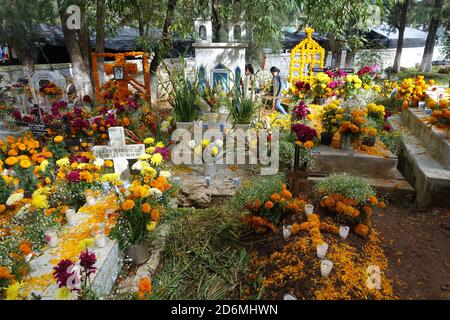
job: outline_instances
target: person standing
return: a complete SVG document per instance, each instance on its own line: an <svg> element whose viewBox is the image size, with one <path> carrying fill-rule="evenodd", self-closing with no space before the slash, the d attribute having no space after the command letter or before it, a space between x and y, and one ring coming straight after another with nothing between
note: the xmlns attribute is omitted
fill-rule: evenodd
<svg viewBox="0 0 450 320"><path fill-rule="evenodd" d="M245 73L244 80L241 84L243 88L244 95L246 99L250 99L255 102L256 96L256 95L259 91L259 84L257 80L256 81L256 76L252 65L250 64L246 64L245 67Z"/></svg>
<svg viewBox="0 0 450 320"><path fill-rule="evenodd" d="M270 67L270 71L273 77L272 79L273 93L273 111L275 108L284 115L288 114L287 113L281 104L281 100L282 82L280 75L280 70L274 66Z"/></svg>

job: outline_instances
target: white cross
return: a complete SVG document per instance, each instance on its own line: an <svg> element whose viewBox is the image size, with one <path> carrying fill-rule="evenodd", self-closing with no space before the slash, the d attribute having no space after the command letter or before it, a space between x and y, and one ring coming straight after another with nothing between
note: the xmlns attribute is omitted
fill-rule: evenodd
<svg viewBox="0 0 450 320"><path fill-rule="evenodd" d="M126 143L124 129L123 127L110 127L108 130L110 146L93 146L93 152L95 157L101 159L113 159L114 165L115 173L119 174L120 179L124 181L128 179L130 174L129 172L128 159L138 159L141 155L145 154L145 144L139 144L127 145Z"/></svg>

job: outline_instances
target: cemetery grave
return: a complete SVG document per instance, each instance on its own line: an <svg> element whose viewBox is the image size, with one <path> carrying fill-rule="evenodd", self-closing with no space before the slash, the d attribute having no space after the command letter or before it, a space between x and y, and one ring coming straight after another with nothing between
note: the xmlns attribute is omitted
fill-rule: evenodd
<svg viewBox="0 0 450 320"><path fill-rule="evenodd" d="M326 49L320 45L314 29L306 27L302 41L290 51L289 75L280 75L279 68L272 68L272 87L262 83L268 68L255 74L247 64L252 48L247 41L252 27L240 19L228 20L218 42L211 20L199 17L192 23L196 36L192 46L195 55L190 66L181 58L169 66L158 51L105 52L104 48L88 55L93 81L82 79L82 66L72 62L71 78L57 71L29 71L0 102L0 300L134 300L181 299L230 300L348 300L449 299L449 226L448 222L450 183L450 89L421 75L396 81L388 80L378 64L341 67L334 61L326 64ZM165 102L153 99L158 87L163 87ZM155 66L165 69L164 77L155 73ZM169 41L167 33L160 42Z"/></svg>

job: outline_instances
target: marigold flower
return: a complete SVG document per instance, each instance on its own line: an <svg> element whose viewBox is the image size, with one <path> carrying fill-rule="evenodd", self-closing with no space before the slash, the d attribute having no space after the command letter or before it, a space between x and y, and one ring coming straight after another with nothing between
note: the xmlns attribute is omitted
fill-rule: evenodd
<svg viewBox="0 0 450 320"><path fill-rule="evenodd" d="M8 157L5 161L6 164L10 166L15 165L18 161L18 159L14 156L10 157Z"/></svg>
<svg viewBox="0 0 450 320"><path fill-rule="evenodd" d="M24 241L23 240L19 246L20 251L25 255L27 255L31 253L32 251L29 245L30 244L28 244Z"/></svg>
<svg viewBox="0 0 450 320"><path fill-rule="evenodd" d="M8 268L6 267L0 266L0 279L12 279L13 277L10 272Z"/></svg>
<svg viewBox="0 0 450 320"><path fill-rule="evenodd" d="M269 209L273 208L274 204L272 203L274 202L268 201L265 203L265 207Z"/></svg>
<svg viewBox="0 0 450 320"><path fill-rule="evenodd" d="M156 222L159 221L160 217L160 214L158 209L153 209L151 212L151 220Z"/></svg>
<svg viewBox="0 0 450 320"><path fill-rule="evenodd" d="M143 204L141 209L143 213L150 213L152 209L151 205L149 203L145 203Z"/></svg>
<svg viewBox="0 0 450 320"><path fill-rule="evenodd" d="M358 224L355 228L355 233L362 237L366 237L369 231L369 229L366 225L362 224Z"/></svg>
<svg viewBox="0 0 450 320"><path fill-rule="evenodd" d="M25 169L27 169L31 166L31 162L28 160L21 160L19 164L20 166L21 167Z"/></svg>
<svg viewBox="0 0 450 320"><path fill-rule="evenodd" d="M152 286L150 278L146 277L143 277L139 282L139 291L142 292L147 293L151 293L152 289Z"/></svg>
<svg viewBox="0 0 450 320"><path fill-rule="evenodd" d="M130 210L134 208L135 204L133 200L127 199L122 205L122 209L126 211Z"/></svg>
<svg viewBox="0 0 450 320"><path fill-rule="evenodd" d="M275 193L271 195L270 198L273 202L278 202L281 198L281 196L277 193Z"/></svg>
<svg viewBox="0 0 450 320"><path fill-rule="evenodd" d="M55 143L59 143L63 141L64 138L60 135L58 135L54 137L54 141Z"/></svg>
<svg viewBox="0 0 450 320"><path fill-rule="evenodd" d="M0 213L1 215L4 211L5 213L6 207L4 204L0 204Z"/></svg>

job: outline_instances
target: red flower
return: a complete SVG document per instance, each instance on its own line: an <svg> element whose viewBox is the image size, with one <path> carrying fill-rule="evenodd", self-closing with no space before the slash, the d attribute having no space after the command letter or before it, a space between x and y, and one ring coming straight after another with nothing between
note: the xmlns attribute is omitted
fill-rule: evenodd
<svg viewBox="0 0 450 320"><path fill-rule="evenodd" d="M67 176L66 176L70 183L71 182L79 182L81 180L80 175L81 174L77 171L72 171L68 173Z"/></svg>

